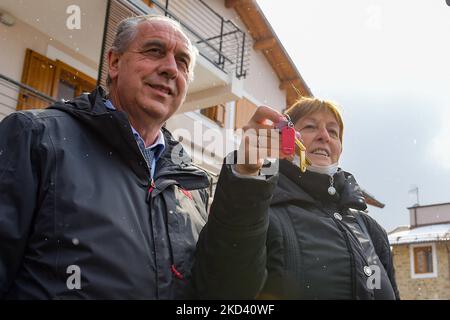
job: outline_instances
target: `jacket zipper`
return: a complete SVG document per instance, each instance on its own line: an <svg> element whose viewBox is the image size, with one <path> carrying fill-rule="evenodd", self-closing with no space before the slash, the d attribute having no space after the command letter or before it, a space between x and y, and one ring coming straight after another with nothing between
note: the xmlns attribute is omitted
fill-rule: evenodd
<svg viewBox="0 0 450 320"><path fill-rule="evenodd" d="M175 277L181 280L185 279L181 272L179 272L176 268L174 261L174 257L173 252L172 243L170 235L168 231L167 220L169 219L166 219L166 225L167 235L169 247L171 262L170 270ZM152 192L156 187L156 185L153 178L152 177L147 193L147 202L150 206L150 210L152 209L151 206L151 200Z"/></svg>
<svg viewBox="0 0 450 320"><path fill-rule="evenodd" d="M147 200L146 198L147 203L150 203L151 194L153 190L154 190L156 186L154 181L152 177L147 193Z"/></svg>
<svg viewBox="0 0 450 320"><path fill-rule="evenodd" d="M346 231L345 223L336 220L323 206L316 202L315 205L318 209L326 214L331 217L334 221L336 225L343 235L346 243L347 249L349 253L350 257L351 271L351 279L352 295L353 299L357 299L358 295L356 281L357 283L356 274L356 258L351 246L350 241L350 240Z"/></svg>

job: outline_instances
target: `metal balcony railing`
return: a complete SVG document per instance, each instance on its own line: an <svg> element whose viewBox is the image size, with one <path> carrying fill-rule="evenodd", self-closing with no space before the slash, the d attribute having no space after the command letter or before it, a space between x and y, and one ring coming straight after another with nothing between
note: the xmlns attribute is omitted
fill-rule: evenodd
<svg viewBox="0 0 450 320"><path fill-rule="evenodd" d="M160 14L167 16L179 21L191 39L199 50L199 53L222 71L228 74L234 73L238 79L246 77L249 73L251 38L230 20L226 19L215 11L202 0L160 0L158 1L152 1L153 5L153 10ZM129 1L133 6L144 14L141 8L134 3L134 1Z"/></svg>
<svg viewBox="0 0 450 320"><path fill-rule="evenodd" d="M16 111L16 108L24 109L44 108L57 101L55 99L31 87L16 81L0 73L0 106L2 106L2 113Z"/></svg>

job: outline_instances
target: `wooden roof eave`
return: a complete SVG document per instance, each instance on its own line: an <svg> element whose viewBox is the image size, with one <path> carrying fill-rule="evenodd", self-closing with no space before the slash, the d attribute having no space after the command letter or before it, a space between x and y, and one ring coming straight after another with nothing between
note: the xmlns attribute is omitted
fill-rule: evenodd
<svg viewBox="0 0 450 320"><path fill-rule="evenodd" d="M291 106L299 96L314 96L294 64L258 5L255 0L225 0L225 7L232 8L236 11L248 30L254 40L254 49L262 52L271 66L280 81L280 90L286 90L286 105Z"/></svg>

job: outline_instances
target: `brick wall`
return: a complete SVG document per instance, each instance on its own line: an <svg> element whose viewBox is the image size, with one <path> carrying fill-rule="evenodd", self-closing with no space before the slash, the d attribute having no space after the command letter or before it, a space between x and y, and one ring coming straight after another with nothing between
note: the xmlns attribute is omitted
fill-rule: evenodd
<svg viewBox="0 0 450 320"><path fill-rule="evenodd" d="M436 242L437 262L437 267L438 273L436 278L414 279L412 278L410 258L410 250L409 245L399 245L393 246L393 255L397 284L399 288L401 299L408 300L437 299L450 299L450 288L449 259L450 241L445 242Z"/></svg>

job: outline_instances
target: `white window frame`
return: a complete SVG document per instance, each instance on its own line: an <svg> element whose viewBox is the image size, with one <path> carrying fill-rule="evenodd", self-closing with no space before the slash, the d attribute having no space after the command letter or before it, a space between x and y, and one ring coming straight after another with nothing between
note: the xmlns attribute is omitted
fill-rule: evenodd
<svg viewBox="0 0 450 320"><path fill-rule="evenodd" d="M420 244L410 245L410 254L411 274L411 278L415 279L436 278L438 275L438 263L437 258L436 247L435 243L424 243ZM431 246L432 248L432 260L433 272L431 273L415 273L414 256L414 248L421 247L428 247Z"/></svg>

